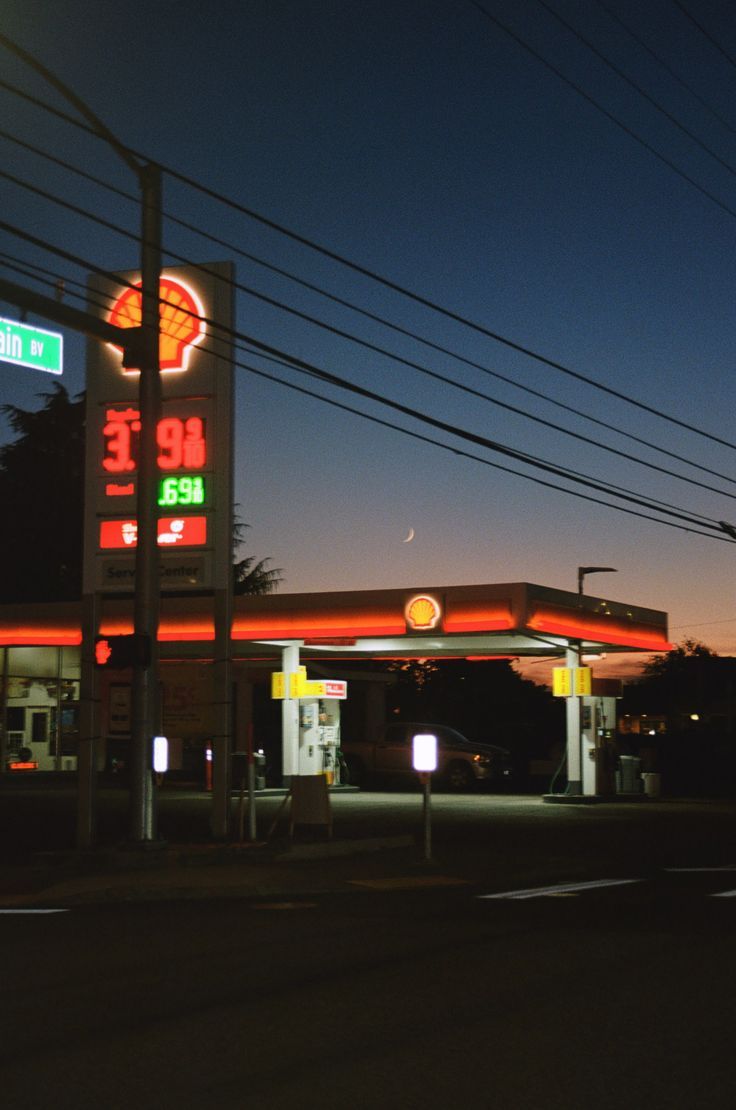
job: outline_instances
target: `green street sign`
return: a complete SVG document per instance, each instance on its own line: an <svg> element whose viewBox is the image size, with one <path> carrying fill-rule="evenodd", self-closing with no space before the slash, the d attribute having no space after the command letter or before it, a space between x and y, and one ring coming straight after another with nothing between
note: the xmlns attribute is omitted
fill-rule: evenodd
<svg viewBox="0 0 736 1110"><path fill-rule="evenodd" d="M0 361L60 375L63 370L63 338L62 334L0 317Z"/></svg>

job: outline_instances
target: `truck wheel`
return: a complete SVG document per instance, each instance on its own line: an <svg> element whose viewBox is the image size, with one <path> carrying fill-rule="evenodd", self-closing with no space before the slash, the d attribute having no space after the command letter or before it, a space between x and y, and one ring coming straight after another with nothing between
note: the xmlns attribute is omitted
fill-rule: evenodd
<svg viewBox="0 0 736 1110"><path fill-rule="evenodd" d="M446 777L448 786L452 791L457 792L465 791L469 790L473 782L473 776L471 771L467 764L463 762L454 762L448 767Z"/></svg>

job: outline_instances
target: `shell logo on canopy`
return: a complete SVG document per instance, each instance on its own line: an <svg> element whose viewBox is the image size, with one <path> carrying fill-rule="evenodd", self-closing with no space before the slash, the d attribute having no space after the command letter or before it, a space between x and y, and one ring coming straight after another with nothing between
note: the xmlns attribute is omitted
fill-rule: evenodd
<svg viewBox="0 0 736 1110"><path fill-rule="evenodd" d="M160 314L159 358L161 371L186 371L191 350L202 341L206 332L203 307L199 297L189 285L178 278L162 275L159 286ZM125 288L113 305L108 318L110 323L122 328L140 327L142 322L142 302L141 281ZM135 368L124 368L125 373L138 373Z"/></svg>
<svg viewBox="0 0 736 1110"><path fill-rule="evenodd" d="M426 631L434 629L440 621L441 613L441 608L438 602L429 595L422 594L414 597L409 600L405 608L405 616L408 626L415 631Z"/></svg>

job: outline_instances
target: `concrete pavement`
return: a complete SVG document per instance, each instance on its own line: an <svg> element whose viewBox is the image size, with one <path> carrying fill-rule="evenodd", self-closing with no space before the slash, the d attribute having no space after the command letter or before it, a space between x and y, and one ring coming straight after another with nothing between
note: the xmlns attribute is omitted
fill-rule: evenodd
<svg viewBox="0 0 736 1110"><path fill-rule="evenodd" d="M438 795L433 798L433 860L424 861L420 794L357 794L333 798L333 838L322 827L298 829L290 840L283 825L266 841L282 799L278 796L258 800L258 842L223 844L186 840L187 827L208 810L207 795L171 796L162 808L173 814L167 825L179 837L158 845L132 846L110 840L91 851L51 848L20 852L0 865L0 911L25 908L61 908L91 903L214 898L286 899L354 889L357 884L381 883L412 886L447 884L529 885L552 867L561 878L574 879L596 868L613 874L623 866L658 866L683 860L736 860L736 807L733 802L659 800L648 805L610 802L594 807L549 807L537 796L479 795ZM15 798L16 823L24 812L23 799ZM114 812L122 799L116 795L105 800ZM72 791L65 802L74 812Z"/></svg>

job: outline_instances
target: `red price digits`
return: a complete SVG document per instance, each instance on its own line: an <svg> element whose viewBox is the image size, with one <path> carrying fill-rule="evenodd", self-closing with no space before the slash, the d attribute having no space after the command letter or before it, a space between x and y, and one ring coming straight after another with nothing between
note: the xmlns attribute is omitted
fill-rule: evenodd
<svg viewBox="0 0 736 1110"><path fill-rule="evenodd" d="M157 431L157 442L160 449L158 460L159 467L164 470L199 469L205 465L206 457L206 450L204 434L204 421L199 417L191 417L184 420L174 417L161 419Z"/></svg>
<svg viewBox="0 0 736 1110"><path fill-rule="evenodd" d="M159 468L167 471L201 469L206 464L205 420L195 416L186 418L168 417L160 420L157 427L158 463ZM109 410L108 421L103 428L104 446L103 469L112 475L137 470L138 443L141 425L138 411L131 409L124 411Z"/></svg>
<svg viewBox="0 0 736 1110"><path fill-rule="evenodd" d="M124 413L108 412L109 419L102 430L105 442L105 451L103 461L103 468L109 473L122 473L131 471L136 469L135 453L132 448L133 433L139 433L141 425L138 413L130 410Z"/></svg>

